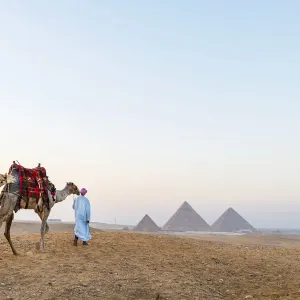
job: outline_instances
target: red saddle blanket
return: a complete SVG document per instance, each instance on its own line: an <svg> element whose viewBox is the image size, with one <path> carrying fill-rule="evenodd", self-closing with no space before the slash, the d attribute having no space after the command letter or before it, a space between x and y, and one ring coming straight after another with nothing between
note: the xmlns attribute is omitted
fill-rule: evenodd
<svg viewBox="0 0 300 300"><path fill-rule="evenodd" d="M26 198L34 198L38 199L41 197L47 200L48 196L48 188L51 183L48 179L46 169L40 166L36 168L31 169L25 168L19 164L13 163L9 170L10 175L13 172L16 177L17 175L18 179L19 191L19 195Z"/></svg>

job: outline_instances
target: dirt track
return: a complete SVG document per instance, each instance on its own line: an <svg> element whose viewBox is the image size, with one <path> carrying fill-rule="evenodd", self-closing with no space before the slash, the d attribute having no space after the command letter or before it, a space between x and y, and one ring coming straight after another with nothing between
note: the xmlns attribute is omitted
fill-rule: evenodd
<svg viewBox="0 0 300 300"><path fill-rule="evenodd" d="M14 242L20 254L17 258L13 256L4 238L0 238L0 249L1 253L0 264L1 277L0 282L0 299L147 299L271 299L300 299L300 266L299 262L300 250L296 249L274 248L258 246L246 246L228 245L215 242L195 240L191 239L128 233L103 233L93 233L93 238L89 246L80 246L76 248L72 246L72 233L52 233L47 236L47 250L42 253L35 250L35 245L39 238L39 234L13 236Z"/></svg>

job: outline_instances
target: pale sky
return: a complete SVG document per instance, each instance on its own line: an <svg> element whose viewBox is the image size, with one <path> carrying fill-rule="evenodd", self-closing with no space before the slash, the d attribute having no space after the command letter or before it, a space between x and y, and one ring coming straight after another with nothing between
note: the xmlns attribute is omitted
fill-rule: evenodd
<svg viewBox="0 0 300 300"><path fill-rule="evenodd" d="M136 224L147 212L158 225L163 225L184 201L188 201L210 225L231 205L255 227L300 227L300 117L300 41L300 1L239 1L163 0L144 1L136 0L44 1L0 0L0 90L1 132L0 173L6 173L14 159L26 167L35 167L39 162L46 168L51 181L61 190L68 180L87 189L92 208L92 221L113 223ZM74 217L71 197L53 209L51 217L71 221ZM17 212L16 218L36 219L33 211Z"/></svg>

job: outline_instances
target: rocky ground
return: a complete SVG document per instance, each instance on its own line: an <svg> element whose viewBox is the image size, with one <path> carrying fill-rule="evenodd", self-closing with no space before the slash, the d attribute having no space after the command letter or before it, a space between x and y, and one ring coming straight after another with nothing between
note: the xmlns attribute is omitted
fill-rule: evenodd
<svg viewBox="0 0 300 300"><path fill-rule="evenodd" d="M116 232L94 232L89 246L80 245L76 248L72 244L72 233L52 233L47 235L47 249L43 252L36 250L36 244L39 239L39 234L21 235L12 236L14 243L20 254L17 258L13 256L5 239L0 237L0 299L137 299L179 299L229 299L300 299L300 265L299 260L300 250L295 248L279 248L271 247L227 244L216 242L165 236Z"/></svg>

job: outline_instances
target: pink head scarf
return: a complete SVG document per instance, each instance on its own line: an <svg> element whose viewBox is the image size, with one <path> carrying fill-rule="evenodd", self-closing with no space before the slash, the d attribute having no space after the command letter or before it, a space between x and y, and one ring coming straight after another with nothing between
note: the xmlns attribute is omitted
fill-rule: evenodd
<svg viewBox="0 0 300 300"><path fill-rule="evenodd" d="M82 188L80 192L83 197L87 192L88 191L84 188Z"/></svg>

